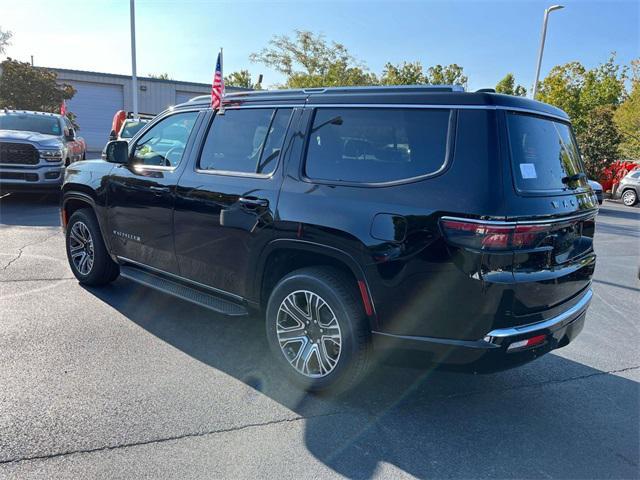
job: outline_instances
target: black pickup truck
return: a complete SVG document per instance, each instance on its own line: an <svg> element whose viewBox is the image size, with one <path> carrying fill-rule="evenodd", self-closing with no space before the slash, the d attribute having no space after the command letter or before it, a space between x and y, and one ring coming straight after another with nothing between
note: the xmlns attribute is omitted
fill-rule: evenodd
<svg viewBox="0 0 640 480"><path fill-rule="evenodd" d="M293 381L310 390L350 387L369 368L373 352L417 353L433 363L482 372L516 366L569 343L581 331L592 294L590 286L595 264L593 240L597 201L587 182L567 115L554 107L527 99L484 92L466 93L455 87L375 87L239 93L225 97L222 110L212 111L207 100L179 105L158 116L130 141L111 141L105 149L106 159L71 164L66 171L62 209L70 267L81 283L103 286L119 275L218 312L236 316L260 311L274 358Z"/></svg>

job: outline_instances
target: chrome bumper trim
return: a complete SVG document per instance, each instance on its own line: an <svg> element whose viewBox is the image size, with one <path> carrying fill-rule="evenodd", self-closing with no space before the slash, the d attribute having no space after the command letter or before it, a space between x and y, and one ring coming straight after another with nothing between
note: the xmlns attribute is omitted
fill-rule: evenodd
<svg viewBox="0 0 640 480"><path fill-rule="evenodd" d="M568 320L572 320L579 317L586 310L590 303L593 296L592 288L589 288L575 305L558 315L550 319L545 321L518 327L513 327L491 330L484 338L485 341L490 342L494 339L502 339L507 337L511 337L546 329L554 329L563 326Z"/></svg>

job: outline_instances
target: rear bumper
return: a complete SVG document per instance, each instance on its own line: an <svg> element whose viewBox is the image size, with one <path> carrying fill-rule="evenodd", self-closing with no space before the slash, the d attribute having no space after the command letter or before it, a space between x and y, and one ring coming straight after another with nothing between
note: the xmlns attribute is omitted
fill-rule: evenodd
<svg viewBox="0 0 640 480"><path fill-rule="evenodd" d="M446 366L451 368L477 372L489 372L503 370L527 363L552 350L566 346L580 333L584 325L587 310L593 295L592 291L589 287L572 306L546 321L515 327L496 329L489 332L480 340L460 340L413 336L397 335L375 331L373 333L374 349L389 352L396 360L400 359L404 363L426 362ZM509 345L540 335L546 336L544 342L533 347L509 350Z"/></svg>

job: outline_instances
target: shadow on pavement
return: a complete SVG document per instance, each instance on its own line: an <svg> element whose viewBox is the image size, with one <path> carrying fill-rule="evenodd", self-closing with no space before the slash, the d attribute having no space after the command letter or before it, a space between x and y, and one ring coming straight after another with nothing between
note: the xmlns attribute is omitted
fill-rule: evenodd
<svg viewBox="0 0 640 480"><path fill-rule="evenodd" d="M0 224L15 226L40 226L51 227L60 226L60 216L59 212L60 198L60 193L14 193L4 194L0 200Z"/></svg>
<svg viewBox="0 0 640 480"><path fill-rule="evenodd" d="M613 208L611 204L601 206L599 212L600 217L604 216L609 217L627 219L636 220L640 219L640 209L638 206L630 207L626 207L621 203L619 204L613 204L618 208Z"/></svg>
<svg viewBox="0 0 640 480"><path fill-rule="evenodd" d="M637 477L640 421L638 383L551 354L519 369L497 374L479 376L424 370L394 368L381 364L374 367L370 376L358 388L339 398L305 394L282 380L272 363L265 338L263 321L258 318L226 318L120 278L110 286L89 291L144 329L188 355L241 381L307 419L305 423L305 447L317 458L335 471L350 478L369 478L383 466L387 476L398 469L418 477L518 477L522 478L547 477L576 478ZM288 452L282 451L284 462Z"/></svg>

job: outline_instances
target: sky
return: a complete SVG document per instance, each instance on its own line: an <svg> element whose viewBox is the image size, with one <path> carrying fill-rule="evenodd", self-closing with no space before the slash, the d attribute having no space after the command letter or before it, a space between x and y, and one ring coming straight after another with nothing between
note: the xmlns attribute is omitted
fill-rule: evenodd
<svg viewBox="0 0 640 480"><path fill-rule="evenodd" d="M138 76L167 72L175 80L210 83L218 50L224 46L224 74L247 68L255 77L262 72L265 86L281 83L284 77L262 65L249 63L249 55L265 47L273 35L291 35L297 29L323 33L327 40L343 43L358 60L379 76L386 62L419 61L425 66L455 63L462 66L469 79L468 89L491 88L509 71L529 90L533 82L544 9L554 1L525 0L501 1L468 0L460 1L368 1L226 2L199 0L136 0L136 30ZM66 0L62 2L46 0L0 0L0 29L12 31L14 35L5 55L26 62L33 55L35 65L122 74L131 74L129 0ZM556 0L565 5L564 9L551 13L542 68L542 77L555 65L578 60L589 68L606 61L612 51L617 52L618 62L626 64L640 56L640 0Z"/></svg>

